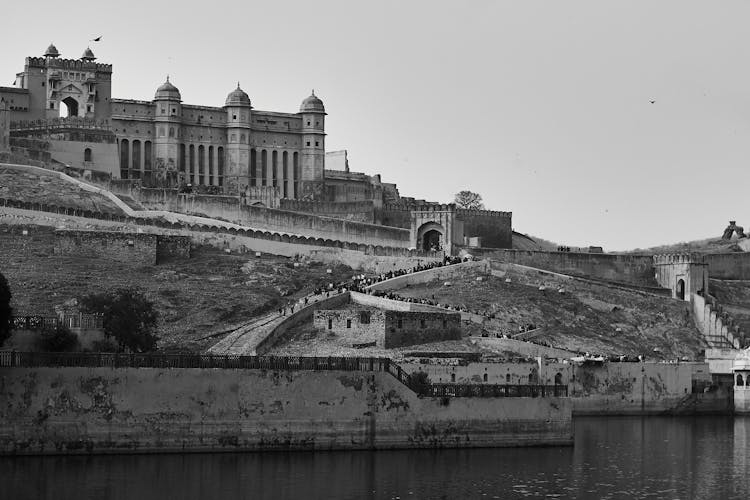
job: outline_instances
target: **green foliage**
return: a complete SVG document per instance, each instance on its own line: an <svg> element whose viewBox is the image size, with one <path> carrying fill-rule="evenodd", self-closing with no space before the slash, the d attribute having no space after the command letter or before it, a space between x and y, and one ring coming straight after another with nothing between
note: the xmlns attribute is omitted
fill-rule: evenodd
<svg viewBox="0 0 750 500"><path fill-rule="evenodd" d="M413 373L409 377L409 386L419 395L426 395L430 393L431 382L427 373L422 371L418 371Z"/></svg>
<svg viewBox="0 0 750 500"><path fill-rule="evenodd" d="M9 286L5 277L0 272L0 346L10 337L12 310L10 303L12 295Z"/></svg>
<svg viewBox="0 0 750 500"><path fill-rule="evenodd" d="M483 210L484 208L481 195L477 193L467 190L463 190L456 194L454 198L454 202L458 208L470 209Z"/></svg>
<svg viewBox="0 0 750 500"><path fill-rule="evenodd" d="M79 342L76 334L72 333L67 327L58 324L55 328L49 327L43 329L37 342L37 347L40 351L49 352L70 352L78 350L79 346Z"/></svg>
<svg viewBox="0 0 750 500"><path fill-rule="evenodd" d="M104 332L106 337L112 339L117 343L119 351L146 352L155 350L158 339L154 333L156 328L158 314L152 302L145 297L142 292L131 288L127 288L104 294L91 294L82 298L79 302L83 310L90 313L101 313L104 317Z"/></svg>

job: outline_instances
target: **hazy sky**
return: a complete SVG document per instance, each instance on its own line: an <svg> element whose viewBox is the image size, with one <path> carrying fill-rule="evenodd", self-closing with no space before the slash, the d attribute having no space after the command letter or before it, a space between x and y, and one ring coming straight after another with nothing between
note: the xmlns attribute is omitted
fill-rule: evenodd
<svg viewBox="0 0 750 500"><path fill-rule="evenodd" d="M257 109L295 112L313 87L327 108L327 150L348 149L351 170L381 175L384 181L397 183L401 194L448 203L461 188L480 192L488 209L513 211L513 229L574 246L596 244L608 250L621 250L720 235L730 218L750 229L747 192L750 188L750 1L452 1L361 1L167 2L99 2L68 0L63 3L3 2L0 35L1 84L10 85L27 56L40 56L53 41L64 57L79 58L91 38L102 34L102 41L90 44L100 62L113 63L113 97L150 100L168 72L186 103L220 106L239 80Z"/></svg>

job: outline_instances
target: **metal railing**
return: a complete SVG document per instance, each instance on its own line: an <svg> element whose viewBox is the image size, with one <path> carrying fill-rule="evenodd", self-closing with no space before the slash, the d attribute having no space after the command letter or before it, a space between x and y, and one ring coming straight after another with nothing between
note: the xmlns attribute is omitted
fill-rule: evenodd
<svg viewBox="0 0 750 500"><path fill-rule="evenodd" d="M434 397L480 397L485 398L508 397L568 397L568 388L564 385L505 385L483 384L415 383L412 375L388 358L358 357L253 356L192 354L87 353L56 353L0 351L0 368L33 367L97 367L120 368L178 368L249 369L298 371L346 371L383 372L391 375L408 388L421 396Z"/></svg>

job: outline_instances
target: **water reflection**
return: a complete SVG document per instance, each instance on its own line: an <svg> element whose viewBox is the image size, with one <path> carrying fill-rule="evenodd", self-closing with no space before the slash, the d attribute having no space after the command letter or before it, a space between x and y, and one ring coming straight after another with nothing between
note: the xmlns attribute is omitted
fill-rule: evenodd
<svg viewBox="0 0 750 500"><path fill-rule="evenodd" d="M597 499L632 498L750 498L750 418L701 417L697 418L636 417L632 418L577 418L575 448L443 450L364 452L184 455L147 455L76 457L37 457L0 459L0 469L10 498L101 499L219 499L412 498L586 498Z"/></svg>

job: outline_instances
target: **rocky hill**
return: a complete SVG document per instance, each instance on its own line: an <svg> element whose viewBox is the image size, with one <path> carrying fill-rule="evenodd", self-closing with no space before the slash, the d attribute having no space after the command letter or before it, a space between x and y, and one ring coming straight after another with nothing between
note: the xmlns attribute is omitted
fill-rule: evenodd
<svg viewBox="0 0 750 500"><path fill-rule="evenodd" d="M332 267L317 263L304 263L297 267L287 258L264 255L260 258L249 255L227 254L210 247L194 247L191 259L169 261L158 265L142 266L102 259L53 255L53 227L35 226L28 236L21 239L7 227L0 227L0 271L8 280L13 296L12 306L21 314L51 315L53 306L84 295L125 287L138 287L155 303L160 314L158 329L160 349L201 351L216 341L219 333L288 302L321 284L350 277L354 272L346 266Z"/></svg>

